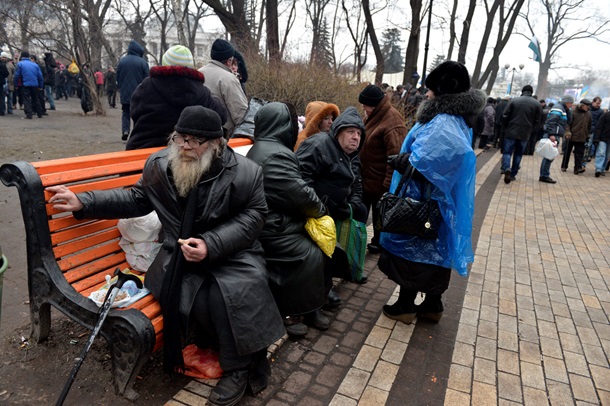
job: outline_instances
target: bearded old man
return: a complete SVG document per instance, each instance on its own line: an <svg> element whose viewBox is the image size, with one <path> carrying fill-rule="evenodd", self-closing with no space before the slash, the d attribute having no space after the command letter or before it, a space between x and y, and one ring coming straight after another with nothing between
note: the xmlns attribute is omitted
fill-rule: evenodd
<svg viewBox="0 0 610 406"><path fill-rule="evenodd" d="M257 239L264 226L267 214L262 171L257 164L239 155L226 145L220 117L215 111L201 106L190 106L183 110L170 138L168 147L152 155L145 164L142 177L133 188L89 192L76 195L64 186L50 187L46 190L56 194L48 201L57 209L74 212L76 218L124 218L142 216L155 209L164 228L163 247L147 272L144 284L160 302L164 318L164 368L168 373L184 369L181 336L194 332L196 344L217 347L224 375L208 398L211 405L232 405L238 402L249 384L254 394L265 388L270 370L266 360L266 348L285 333L281 318L268 285L268 278L261 246Z"/></svg>

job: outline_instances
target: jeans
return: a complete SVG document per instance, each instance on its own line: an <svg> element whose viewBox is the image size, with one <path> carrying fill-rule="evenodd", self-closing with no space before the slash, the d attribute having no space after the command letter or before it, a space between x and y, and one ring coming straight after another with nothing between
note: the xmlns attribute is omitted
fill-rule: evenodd
<svg viewBox="0 0 610 406"><path fill-rule="evenodd" d="M501 167L503 173L510 169L510 173L511 177L515 177L519 171L520 165L522 158L523 153L527 144L527 140L520 140L505 138L502 159L502 163ZM512 167L510 166L511 155L513 156Z"/></svg>
<svg viewBox="0 0 610 406"><path fill-rule="evenodd" d="M600 141L597 146L595 160L595 171L600 173L604 172L608 160L607 151L608 153L607 147L607 143L603 141Z"/></svg>
<svg viewBox="0 0 610 406"><path fill-rule="evenodd" d="M543 158L542 161L540 171L540 177L550 177L550 168L553 161Z"/></svg>
<svg viewBox="0 0 610 406"><path fill-rule="evenodd" d="M45 88L46 97L49 102L50 109L53 110L55 109L55 105L53 95L53 90L52 86L46 85L45 86L44 90Z"/></svg>
<svg viewBox="0 0 610 406"><path fill-rule="evenodd" d="M130 132L130 104L124 104L123 102L122 107L122 134L129 134Z"/></svg>

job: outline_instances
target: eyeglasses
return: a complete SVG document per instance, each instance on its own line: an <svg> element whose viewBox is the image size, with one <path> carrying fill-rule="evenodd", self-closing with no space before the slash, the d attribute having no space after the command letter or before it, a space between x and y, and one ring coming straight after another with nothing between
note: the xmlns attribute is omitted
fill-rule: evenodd
<svg viewBox="0 0 610 406"><path fill-rule="evenodd" d="M181 147L184 146L185 143L189 145L189 147L194 148L200 147L202 145L210 140L211 139L207 139L203 140L195 137L187 139L182 135L178 134L176 134L172 136L172 141L177 145Z"/></svg>

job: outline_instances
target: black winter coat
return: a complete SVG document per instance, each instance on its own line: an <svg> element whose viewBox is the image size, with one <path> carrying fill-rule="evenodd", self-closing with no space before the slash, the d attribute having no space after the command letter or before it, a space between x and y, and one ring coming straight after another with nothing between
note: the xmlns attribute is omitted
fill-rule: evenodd
<svg viewBox="0 0 610 406"><path fill-rule="evenodd" d="M261 165L263 171L265 195L269 209L269 213L265 226L259 238L263 246L270 276L270 285L280 312L284 316L308 313L321 307L325 303L324 274L324 255L321 250L312 240L303 227L308 217L317 218L325 214L325 208L313 189L306 184L299 171L299 164L293 151L298 132L293 128L288 107L283 103L274 102L266 105L255 115L255 143L246 156Z"/></svg>
<svg viewBox="0 0 610 406"><path fill-rule="evenodd" d="M218 113L223 124L226 122L227 112L224 106L214 98L208 88L204 86L204 77L202 73L190 68L181 66L158 66L152 68L148 77L138 86L131 99L130 111L134 124L126 149L130 150L163 146L167 145L168 137L173 130L183 109L188 106L199 105L212 109Z"/></svg>
<svg viewBox="0 0 610 406"><path fill-rule="evenodd" d="M362 132L359 150L364 143L365 131L362 119L354 107L348 107L332 124L329 133L322 132L314 135L303 141L296 152L303 178L316 192L318 196L327 207L331 216L336 220L342 220L348 218L350 214L348 203L355 207L363 205L362 200L363 190L361 172L361 165L358 155L358 151L348 155L343 151L336 138L341 129L348 127L358 127Z"/></svg>
<svg viewBox="0 0 610 406"><path fill-rule="evenodd" d="M120 90L120 102L123 104L130 104L131 98L136 88L149 74L149 68L148 63L143 59L144 52L144 48L135 41L132 40L128 47L127 55L121 58L116 70L117 78L117 83Z"/></svg>
<svg viewBox="0 0 610 406"><path fill-rule="evenodd" d="M216 170L203 177L198 186L198 195L195 221L193 225L192 237L203 239L207 243L208 257L199 263L190 263L183 273L180 310L191 308L196 294L207 275L215 279L222 293L239 355L245 355L266 348L286 333L269 287L262 247L256 239L264 226L267 210L263 188L262 170L259 166L227 147ZM162 248L147 272L144 284L156 298L160 298L164 275L171 262L172 255L182 255L177 239L181 233L181 221L184 210L178 199L168 171L168 148L152 155L146 162L142 177L131 189L98 190L77 195L84 206L83 210L73 214L78 218L125 218L141 216L155 209L163 226L164 233Z"/></svg>
<svg viewBox="0 0 610 406"><path fill-rule="evenodd" d="M598 143L601 141L608 143L610 143L610 112L605 112L599 119L595 128L593 139L593 143Z"/></svg>
<svg viewBox="0 0 610 406"><path fill-rule="evenodd" d="M542 109L539 102L531 96L531 92L524 92L522 95L511 100L503 112L502 123L505 139L528 140L533 130L538 128L542 119Z"/></svg>

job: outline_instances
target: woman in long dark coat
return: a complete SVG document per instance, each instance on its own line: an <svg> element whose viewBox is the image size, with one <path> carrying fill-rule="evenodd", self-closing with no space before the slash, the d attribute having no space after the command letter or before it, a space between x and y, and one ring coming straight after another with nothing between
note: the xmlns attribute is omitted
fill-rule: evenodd
<svg viewBox="0 0 610 406"><path fill-rule="evenodd" d="M307 329L298 316L306 314L305 321L320 329L328 328L330 321L319 310L325 302L324 276L323 272L324 260L322 251L313 241L303 227L308 217L317 218L325 214L326 209L312 188L307 185L301 176L297 159L292 151L297 138L296 112L292 116L287 104L274 102L264 106L255 116L254 146L249 150L247 157L260 164L263 169L265 196L269 209L267 220L259 239L263 246L270 276L270 286L281 314L285 319L285 325L289 335L298 336L306 335Z"/></svg>

